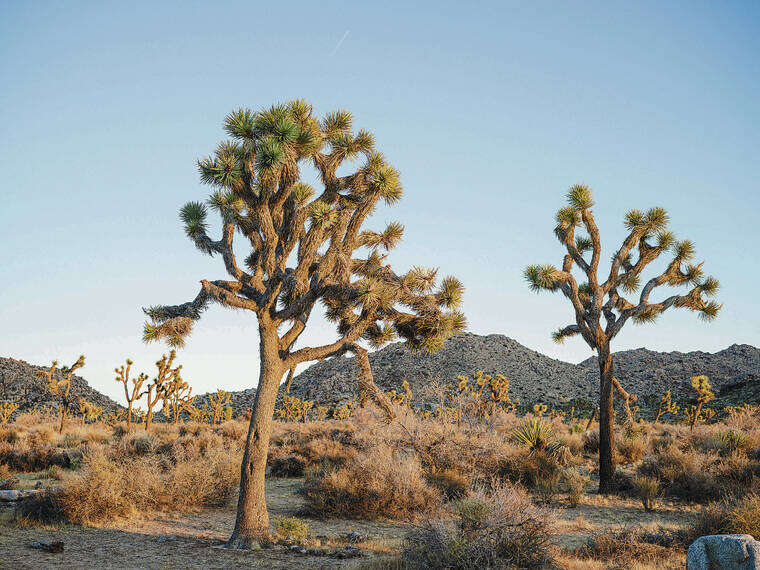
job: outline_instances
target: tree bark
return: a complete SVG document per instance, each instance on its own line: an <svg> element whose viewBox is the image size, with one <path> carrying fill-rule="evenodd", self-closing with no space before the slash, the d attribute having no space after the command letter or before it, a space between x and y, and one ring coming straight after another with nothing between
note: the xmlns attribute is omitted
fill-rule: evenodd
<svg viewBox="0 0 760 570"><path fill-rule="evenodd" d="M247 549L255 541L267 538L269 534L269 518L266 504L265 487L265 476L268 450L274 410L280 381L285 370L283 362L279 355L278 341L275 328L260 324L260 373L258 386L252 412L241 469L240 491L234 531L226 544L228 548Z"/></svg>
<svg viewBox="0 0 760 570"><path fill-rule="evenodd" d="M605 494L612 492L614 485L615 468L613 455L614 443L613 416L613 363L608 343L598 346L598 357L600 373L599 430L600 435L599 442L599 492Z"/></svg>

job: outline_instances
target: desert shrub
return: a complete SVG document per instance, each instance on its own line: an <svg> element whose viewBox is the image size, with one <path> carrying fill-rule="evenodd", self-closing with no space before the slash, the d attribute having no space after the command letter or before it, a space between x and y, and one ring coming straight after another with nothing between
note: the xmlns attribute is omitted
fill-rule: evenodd
<svg viewBox="0 0 760 570"><path fill-rule="evenodd" d="M306 499L308 512L321 516L332 515L348 517L370 518L385 517L399 519L408 519L436 509L441 501L440 493L426 482L418 459L413 455L394 454L392 450L383 444L362 453L354 460L335 470L315 469L309 473L300 491Z"/></svg>
<svg viewBox="0 0 760 570"><path fill-rule="evenodd" d="M231 420L230 421L226 421L217 428L217 430L223 437L234 440L240 440L247 434L247 426L245 422Z"/></svg>
<svg viewBox="0 0 760 570"><path fill-rule="evenodd" d="M575 507L579 505L583 496L586 487L590 481L589 477L582 474L575 469L568 469L563 474L563 478L568 494L568 500L571 507Z"/></svg>
<svg viewBox="0 0 760 570"><path fill-rule="evenodd" d="M283 457L276 458L270 461L270 474L275 477L301 477L304 475L307 464L307 462L305 458L299 455L294 454L290 454Z"/></svg>
<svg viewBox="0 0 760 570"><path fill-rule="evenodd" d="M600 439L599 430L591 430L585 433L583 448L586 452L591 453L598 453L599 449Z"/></svg>
<svg viewBox="0 0 760 570"><path fill-rule="evenodd" d="M309 526L307 522L296 517L283 517L275 520L276 535L291 541L304 541L308 536L309 530Z"/></svg>
<svg viewBox="0 0 760 570"><path fill-rule="evenodd" d="M716 534L749 534L753 536L760 536L760 497L754 493L741 498L712 503L702 509L692 530L692 537Z"/></svg>
<svg viewBox="0 0 760 570"><path fill-rule="evenodd" d="M634 492L642 502L645 510L650 511L654 509L654 504L659 492L659 481L653 477L639 476L634 478L632 482Z"/></svg>
<svg viewBox="0 0 760 570"><path fill-rule="evenodd" d="M646 440L642 437L624 437L617 442L618 460L625 465L636 463L641 460L647 448Z"/></svg>
<svg viewBox="0 0 760 570"><path fill-rule="evenodd" d="M27 431L26 444L31 447L37 447L54 443L53 442L57 436L53 429L47 426L41 426Z"/></svg>
<svg viewBox="0 0 760 570"><path fill-rule="evenodd" d="M697 502L705 502L719 497L723 491L723 487L710 468L715 457L705 454L699 454L692 450L684 452L673 445L659 450L644 459L638 470L639 474L656 478L663 486L667 494Z"/></svg>
<svg viewBox="0 0 760 570"><path fill-rule="evenodd" d="M150 454L154 451L157 443L156 437L149 433L140 432L129 434L123 437L119 445L119 452L129 457L134 456L142 456Z"/></svg>
<svg viewBox="0 0 760 570"><path fill-rule="evenodd" d="M81 469L76 473L61 474L61 488L55 495L55 507L60 510L61 517L68 521L81 524L89 524L121 518L128 518L140 512L162 509L192 509L207 505L217 506L225 504L235 493L239 480L239 459L234 451L217 447L202 456L195 456L177 461L167 461L157 455L141 455L131 456L120 454L110 456L102 450L92 450L83 457ZM28 513L22 513L26 517L46 522L43 517ZM41 509L43 515L47 510Z"/></svg>
<svg viewBox="0 0 760 570"><path fill-rule="evenodd" d="M13 444L17 442L21 439L21 434L19 429L13 426L4 425L0 425L0 443L4 443Z"/></svg>
<svg viewBox="0 0 760 570"><path fill-rule="evenodd" d="M592 535L585 544L576 550L575 554L584 559L614 563L614 567L626 567L634 562L644 563L656 565L669 560L672 556L672 550L666 547L645 542L639 529L630 528L619 530L608 529Z"/></svg>
<svg viewBox="0 0 760 570"><path fill-rule="evenodd" d="M488 492L481 490L473 492L469 498L458 503L456 507L456 520L435 520L417 528L407 535L403 558L406 567L417 568L479 569L484 568L541 568L552 562L551 543L554 532L551 518L547 511L533 505L529 497L525 493L510 485L497 486Z"/></svg>
<svg viewBox="0 0 760 570"><path fill-rule="evenodd" d="M37 494L18 502L14 508L13 517L13 521L19 525L52 524L66 521L63 509L55 493L47 492Z"/></svg>
<svg viewBox="0 0 760 570"><path fill-rule="evenodd" d="M13 471L28 472L41 471L55 465L65 468L74 468L78 466L82 456L82 450L63 450L47 445L36 447L7 447L0 445L0 463L6 463Z"/></svg>
<svg viewBox="0 0 760 570"><path fill-rule="evenodd" d="M515 454L504 458L500 464L497 474L499 478L514 483L519 483L531 488L535 488L539 482L550 480L556 480L560 473L562 467L557 457L543 452Z"/></svg>
<svg viewBox="0 0 760 570"><path fill-rule="evenodd" d="M745 449L747 442L747 437L742 431L733 429L722 432L718 435L719 440L723 443L728 453L732 453L739 450Z"/></svg>
<svg viewBox="0 0 760 570"><path fill-rule="evenodd" d="M443 494L448 500L457 499L465 495L470 487L470 481L468 477L457 469L450 468L426 474L426 478L430 484Z"/></svg>
<svg viewBox="0 0 760 570"><path fill-rule="evenodd" d="M551 474L537 477L534 487L534 492L538 500L542 503L548 505L553 502L560 491L560 476L559 471Z"/></svg>

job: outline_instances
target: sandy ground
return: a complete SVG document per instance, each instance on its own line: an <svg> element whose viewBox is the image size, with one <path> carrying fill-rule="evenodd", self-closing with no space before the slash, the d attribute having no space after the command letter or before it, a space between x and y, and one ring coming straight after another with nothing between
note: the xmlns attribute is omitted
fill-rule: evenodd
<svg viewBox="0 0 760 570"><path fill-rule="evenodd" d="M222 550L217 546L230 535L234 521L234 506L218 509L205 509L196 513L157 513L145 518L109 524L106 529L65 525L58 527L19 527L10 523L12 507L0 505L0 567L19 569L58 568L240 568L358 568L378 562L399 550L409 525L404 523L331 519L324 520L305 518L310 523L310 534L327 546L339 547L347 543L346 536L354 531L368 538L355 545L363 549L363 557L346 560L295 553L282 547L246 552ZM696 508L663 501L654 512L646 513L638 502L631 500L587 495L577 508L556 508L559 534L558 546L571 550L582 544L592 533L609 528L619 528L631 525L678 527L690 523ZM270 479L267 487L270 512L273 517L298 515L302 502L296 491L301 481L293 479ZM26 545L32 540L45 541L62 540L65 544L65 553L52 554L30 548ZM601 565L580 562L570 568L605 568Z"/></svg>

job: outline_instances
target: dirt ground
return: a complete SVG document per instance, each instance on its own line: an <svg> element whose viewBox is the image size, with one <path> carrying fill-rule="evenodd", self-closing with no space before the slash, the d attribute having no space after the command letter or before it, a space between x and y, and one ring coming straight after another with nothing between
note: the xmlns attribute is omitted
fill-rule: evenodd
<svg viewBox="0 0 760 570"><path fill-rule="evenodd" d="M19 569L57 568L228 568L237 567L260 568L341 568L382 567L381 562L399 551L408 523L329 519L312 519L299 514L303 502L296 492L301 481L294 479L271 479L267 485L269 509L272 516L300 516L310 523L310 535L321 541L323 546L338 548L348 544L347 535L356 532L366 538L354 545L362 549L362 557L347 560L296 553L284 546L244 552L217 548L231 533L234 520L234 505L218 509L207 509L194 513L157 513L142 519L110 523L107 528L98 528L63 525L59 527L20 527L11 523L12 506L0 504L0 567ZM569 551L581 545L593 533L609 528L620 528L630 525L677 527L688 524L694 515L695 508L662 501L656 511L648 513L634 500L607 498L589 494L577 508L555 508L558 524L558 546ZM52 554L30 548L28 542L62 540L65 544L64 554ZM574 561L568 555L566 568L605 568L589 561ZM684 564L678 555L672 562Z"/></svg>

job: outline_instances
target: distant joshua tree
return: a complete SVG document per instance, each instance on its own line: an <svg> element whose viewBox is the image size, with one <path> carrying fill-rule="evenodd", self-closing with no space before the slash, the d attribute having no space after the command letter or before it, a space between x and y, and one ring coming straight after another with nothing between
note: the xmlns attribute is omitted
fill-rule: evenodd
<svg viewBox="0 0 760 570"><path fill-rule="evenodd" d="M346 111L333 112L318 121L308 103L298 100L257 112L241 108L226 117L223 127L233 140L220 143L213 156L199 161L201 181L216 188L206 203L190 202L179 211L187 235L204 254L221 256L230 280L203 280L196 299L177 306L157 306L146 309L145 341L167 339L170 345L180 346L210 302L255 313L259 329L260 374L241 470L241 484L235 528L227 546L246 547L256 538L268 534L269 522L264 493L264 479L275 400L283 375L298 364L354 352L363 364L362 339L377 348L401 335L410 347L432 351L441 347L448 336L465 328L465 318L457 309L464 291L458 280L447 277L436 291L436 271L415 267L403 274L394 273L379 251L392 249L402 237L404 226L393 221L381 233L360 229L380 200L392 205L402 197L400 175L374 148L374 137L367 131L352 132L352 116ZM337 324L337 339L324 346L295 348L315 305L323 304L327 318ZM208 234L208 207L221 215L221 240L212 240ZM303 163L313 165L322 187L319 192L300 179ZM386 399L362 367L362 386L381 402ZM240 234L249 251L243 263L239 263L232 239ZM363 164L348 174L338 175L348 164L361 156Z"/></svg>
<svg viewBox="0 0 760 570"><path fill-rule="evenodd" d="M85 365L85 356L81 355L75 363L70 367L64 367L61 369L62 379L56 379L55 374L58 362L54 360L48 371L37 371L37 377L47 380L47 390L59 399L60 404L59 411L60 420L59 433L63 433L66 417L72 403L73 398L70 395L72 373Z"/></svg>
<svg viewBox="0 0 760 570"><path fill-rule="evenodd" d="M164 399L167 395L169 387L176 383L176 379L179 377L182 365L172 368L176 355L176 351L172 350L167 357L165 353L160 360L156 362L157 371L157 375L147 387L145 392L146 398L146 403L145 430L149 431L154 415L154 408L158 401Z"/></svg>
<svg viewBox="0 0 760 570"><path fill-rule="evenodd" d="M525 277L534 291L561 291L572 303L575 314L575 323L559 329L552 337L559 343L571 336L581 335L588 345L597 352L600 372L600 402L599 406L600 438L599 454L600 492L605 493L612 491L614 474L613 449L613 387L617 387L623 395L626 404L633 399L622 388L614 377L610 342L630 319L637 323L651 323L663 312L672 307L698 311L703 319L710 320L716 317L722 305L703 299L715 295L720 285L714 277L703 277L702 264L687 263L694 255L694 246L690 240L677 241L673 233L667 230L668 216L663 208L653 208L644 213L634 209L626 214L625 221L629 234L612 258L607 280L600 281L598 273L602 252L600 234L591 210L593 203L591 190L586 185L577 185L568 190L568 205L557 212L555 234L567 250L561 270L549 265L532 265L525 270ZM635 294L640 288L642 270L666 251L673 257L661 274L649 279L641 290L635 303L629 302L622 294ZM662 285L679 286L688 284L692 287L687 294L670 296L659 302L649 300L652 292ZM585 280L579 284L573 273L576 266ZM578 227L584 228L588 235L575 235ZM589 260L586 252L592 253Z"/></svg>
<svg viewBox="0 0 760 570"><path fill-rule="evenodd" d="M143 384L148 379L148 375L144 373L140 373L137 377L130 378L130 372L133 361L127 358L126 364L114 369L116 376L115 380L123 384L126 402L127 402L127 429L129 430L131 427L134 403L140 400L145 393L140 391ZM130 379L132 384L130 388L129 384Z"/></svg>
<svg viewBox="0 0 760 570"><path fill-rule="evenodd" d="M192 388L178 373L162 388L163 406L163 413L171 422L175 424L179 421L179 417L182 412L188 410L194 399L192 395Z"/></svg>

